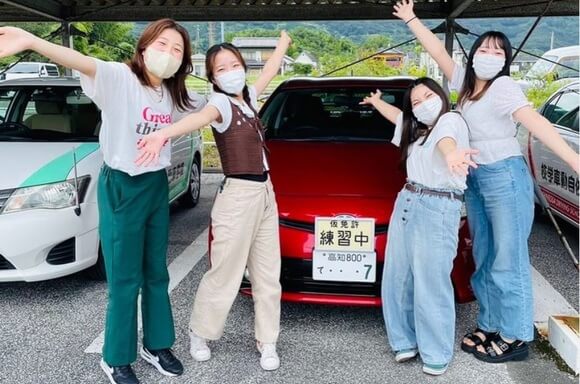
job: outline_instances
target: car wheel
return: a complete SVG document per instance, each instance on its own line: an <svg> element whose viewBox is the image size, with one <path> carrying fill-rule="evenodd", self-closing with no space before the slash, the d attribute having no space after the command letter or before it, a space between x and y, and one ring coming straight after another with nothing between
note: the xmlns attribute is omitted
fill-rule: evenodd
<svg viewBox="0 0 580 384"><path fill-rule="evenodd" d="M102 253L101 247L99 247L97 261L95 265L86 270L86 273L89 278L93 280L106 281L106 271L105 266L104 257Z"/></svg>
<svg viewBox="0 0 580 384"><path fill-rule="evenodd" d="M199 160L196 156L193 161L190 173L189 183L187 191L179 200L182 205L189 208L193 208L198 204L200 196L201 182L201 168Z"/></svg>

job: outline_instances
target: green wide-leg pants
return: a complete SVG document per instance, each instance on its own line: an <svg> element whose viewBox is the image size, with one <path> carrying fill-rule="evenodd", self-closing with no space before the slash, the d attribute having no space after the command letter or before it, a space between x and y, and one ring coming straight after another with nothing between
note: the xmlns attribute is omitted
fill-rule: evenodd
<svg viewBox="0 0 580 384"><path fill-rule="evenodd" d="M137 300L140 292L143 326L143 345L150 350L170 348L175 340L174 326L168 291L169 276L166 263L169 223L168 184L165 170L131 176L121 171L113 169L105 165L101 170L98 183L99 230L108 283L108 304L106 318L103 358L111 366L128 365L135 361L137 350Z"/></svg>

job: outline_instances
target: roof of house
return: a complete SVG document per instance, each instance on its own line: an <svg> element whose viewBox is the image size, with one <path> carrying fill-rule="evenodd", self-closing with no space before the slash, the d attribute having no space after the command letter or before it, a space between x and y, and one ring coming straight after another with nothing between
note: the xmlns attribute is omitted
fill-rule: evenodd
<svg viewBox="0 0 580 384"><path fill-rule="evenodd" d="M275 48L278 42L279 38L265 37L235 37L232 42L233 45L239 48Z"/></svg>

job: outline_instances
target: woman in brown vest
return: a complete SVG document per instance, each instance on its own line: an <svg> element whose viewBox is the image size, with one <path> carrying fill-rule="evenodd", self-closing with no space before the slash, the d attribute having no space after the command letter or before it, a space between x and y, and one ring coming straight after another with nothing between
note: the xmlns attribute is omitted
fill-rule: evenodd
<svg viewBox="0 0 580 384"><path fill-rule="evenodd" d="M139 146L141 151L136 164L146 165L156 161L165 142L170 138L185 134L211 124L225 176L215 200L211 215L212 222L211 267L201 280L194 303L190 324L191 354L196 361L206 361L212 356L206 340L217 340L222 336L226 319L240 286L244 272L247 266L252 286L255 314L255 332L258 350L261 354L260 365L265 370L275 370L281 365L275 348L279 330L281 288L279 281L280 269L280 250L278 228L278 212L273 189L268 174L269 169L264 142L264 131L257 113L257 98L278 72L291 40L283 30L276 49L253 86L246 86L245 73L247 69L245 62L237 48L230 44L224 43L211 47L206 54L206 72L214 90L206 107L198 113L193 113L172 126L144 137Z"/></svg>

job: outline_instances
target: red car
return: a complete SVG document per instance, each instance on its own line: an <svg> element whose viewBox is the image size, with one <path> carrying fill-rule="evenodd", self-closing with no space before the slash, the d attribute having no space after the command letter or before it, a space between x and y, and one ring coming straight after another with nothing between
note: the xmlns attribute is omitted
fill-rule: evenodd
<svg viewBox="0 0 580 384"><path fill-rule="evenodd" d="M282 259L281 283L283 290L282 300L309 303L372 306L380 306L381 281L388 226L396 196L405 182L405 175L399 168L400 151L390 143L395 127L371 107L359 105L360 101L373 90L381 89L385 101L401 107L404 93L410 82L411 78L352 78L304 79L290 79L278 87L261 109L260 116L266 128L267 145L270 151L270 171L278 202ZM465 219L462 219L458 255L452 275L458 302L473 300L469 279L473 271L470 240ZM244 280L241 292L251 293L249 282Z"/></svg>

